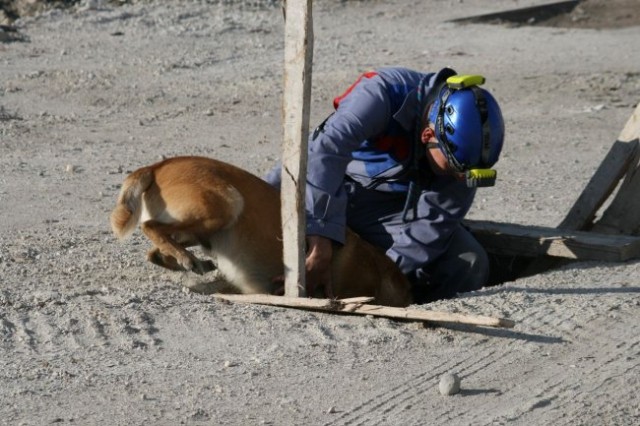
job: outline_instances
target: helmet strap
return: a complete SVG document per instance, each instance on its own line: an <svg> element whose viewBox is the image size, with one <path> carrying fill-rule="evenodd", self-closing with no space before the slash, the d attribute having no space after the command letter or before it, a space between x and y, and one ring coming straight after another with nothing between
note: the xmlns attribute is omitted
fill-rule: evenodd
<svg viewBox="0 0 640 426"><path fill-rule="evenodd" d="M483 166L489 163L491 149L490 128L488 117L487 103L484 95L478 86L472 86L471 89L474 95L476 103L480 116L482 127L482 147L481 158Z"/></svg>
<svg viewBox="0 0 640 426"><path fill-rule="evenodd" d="M412 144L411 161L412 174L416 174L419 169L419 160L425 155L424 146L422 139L422 133L424 129L424 124L428 125L428 114L430 106L435 102L436 98L446 84L446 81L440 81L425 97L425 89L428 83L429 77L424 77L420 82L417 88L416 94L417 100L416 110L414 143Z"/></svg>

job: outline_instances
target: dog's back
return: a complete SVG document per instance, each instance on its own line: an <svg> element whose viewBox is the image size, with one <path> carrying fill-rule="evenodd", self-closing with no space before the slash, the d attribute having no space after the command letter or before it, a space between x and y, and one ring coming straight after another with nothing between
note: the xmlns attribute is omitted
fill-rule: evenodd
<svg viewBox="0 0 640 426"><path fill-rule="evenodd" d="M203 271L201 262L183 248L200 244L214 258L217 266L226 279L243 293L273 293L278 285L273 279L284 274L279 193L263 180L239 168L216 160L200 157L175 157L135 171L124 182L118 202L111 216L112 229L118 237L125 237L134 230L137 221L142 222L142 229L157 247L149 255L152 262L176 269ZM336 297L373 296L380 305L407 306L410 302L409 283L393 262L380 251L349 231L345 246L335 248L333 267L333 292Z"/></svg>

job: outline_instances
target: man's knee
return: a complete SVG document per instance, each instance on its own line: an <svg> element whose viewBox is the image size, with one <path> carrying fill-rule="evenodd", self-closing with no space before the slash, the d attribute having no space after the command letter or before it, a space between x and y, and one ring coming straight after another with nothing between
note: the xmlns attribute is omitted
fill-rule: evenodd
<svg viewBox="0 0 640 426"><path fill-rule="evenodd" d="M447 253L437 260L431 268L431 284L432 300L443 299L454 297L458 294L478 290L487 284L489 273L489 258L483 247L470 235L459 235L456 242Z"/></svg>
<svg viewBox="0 0 640 426"><path fill-rule="evenodd" d="M479 247L479 249L462 253L458 256L462 263L461 266L466 272L466 276L461 285L460 292L478 290L483 287L487 283L489 275L489 259L487 253L483 248Z"/></svg>

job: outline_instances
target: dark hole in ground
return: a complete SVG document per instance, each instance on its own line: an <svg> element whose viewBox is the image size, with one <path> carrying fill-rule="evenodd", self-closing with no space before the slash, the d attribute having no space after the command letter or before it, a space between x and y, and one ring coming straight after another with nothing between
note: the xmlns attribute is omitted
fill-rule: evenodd
<svg viewBox="0 0 640 426"><path fill-rule="evenodd" d="M571 0L537 6L521 8L513 10L499 12L452 20L451 22L464 23L482 23L501 24L505 23L518 24L534 24L543 22L562 14L570 13L580 2L580 0Z"/></svg>
<svg viewBox="0 0 640 426"><path fill-rule="evenodd" d="M576 260L546 256L531 257L511 255L500 255L489 252L490 268L490 275L486 286L494 286L503 284L517 279L535 275L557 268L575 261Z"/></svg>
<svg viewBox="0 0 640 426"><path fill-rule="evenodd" d="M449 21L463 24L476 23L512 25L512 26L533 25L568 28L613 29L640 25L640 2L636 0L573 0L549 3L541 5L462 18Z"/></svg>
<svg viewBox="0 0 640 426"><path fill-rule="evenodd" d="M582 1L580 0L572 0L568 1L564 1L548 4L492 13L463 18L453 20L450 22L463 23L480 23L501 24L505 23L518 24L538 24L560 15L572 12L577 5Z"/></svg>

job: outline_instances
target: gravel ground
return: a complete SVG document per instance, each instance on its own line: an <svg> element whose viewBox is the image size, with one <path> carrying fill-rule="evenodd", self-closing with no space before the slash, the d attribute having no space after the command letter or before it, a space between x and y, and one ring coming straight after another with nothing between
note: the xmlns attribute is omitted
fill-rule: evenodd
<svg viewBox="0 0 640 426"><path fill-rule="evenodd" d="M10 425L75 424L384 425L465 424L563 425L640 425L639 378L640 263L583 262L418 308L511 318L517 323L511 330L461 327L440 328L376 318L333 315L280 308L222 303L184 288L196 280L190 275L162 270L144 261L147 243L139 232L122 244L112 236L107 222L122 180L128 172L166 156L193 154L216 157L261 175L277 160L280 151L283 50L283 14L275 2L181 0L172 2L142 2L120 6L93 3L19 19L0 47L0 423ZM364 70L381 65L400 65L432 71L450 65L462 73L484 73L506 116L507 136L497 187L481 190L469 217L529 225L557 226L610 148L640 99L640 69L636 49L640 25L622 26L614 15L585 8L596 28L508 24L452 24L448 20L544 3L524 0L468 0L354 1L320 0L314 4L315 36L312 123L320 121L331 109L331 100ZM437 386L445 373L455 373L462 380L460 393L443 397ZM609 1L610 10L623 10L628 1Z"/></svg>

